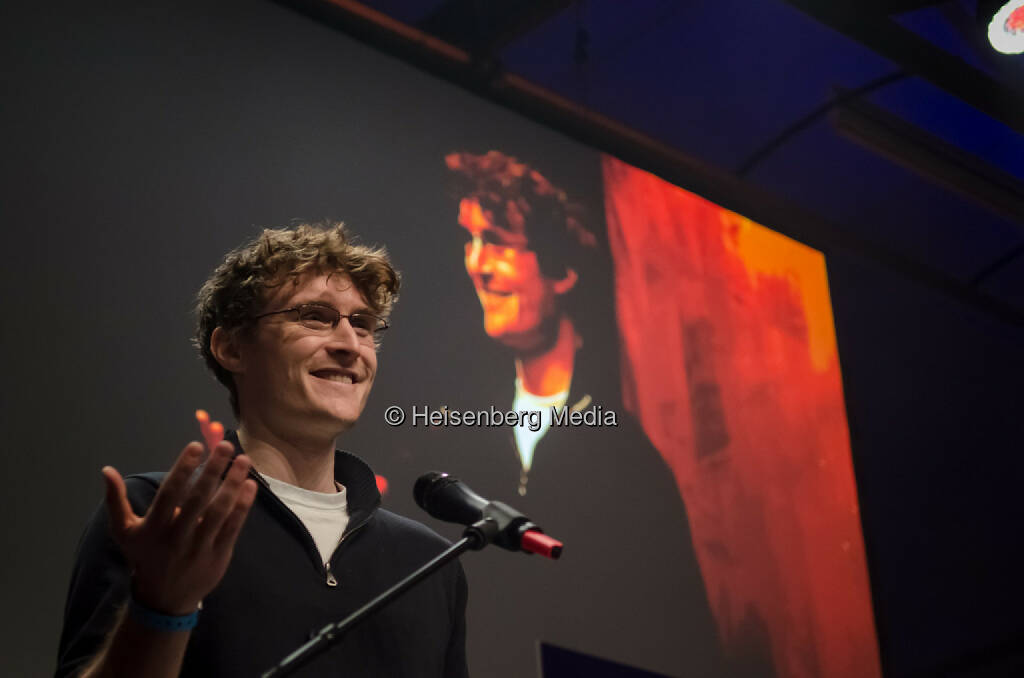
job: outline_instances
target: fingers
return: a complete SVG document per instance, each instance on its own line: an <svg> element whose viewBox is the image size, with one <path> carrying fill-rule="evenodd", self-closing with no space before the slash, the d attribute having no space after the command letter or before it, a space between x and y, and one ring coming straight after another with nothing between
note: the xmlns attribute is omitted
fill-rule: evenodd
<svg viewBox="0 0 1024 678"><path fill-rule="evenodd" d="M207 443L211 450L224 439L224 428L222 423L215 421L210 424L209 431L209 436L207 439Z"/></svg>
<svg viewBox="0 0 1024 678"><path fill-rule="evenodd" d="M211 422L209 415L206 411L201 409L195 411L195 416L206 444L208 450L212 451L221 440L223 440L224 430L223 425L219 422L215 421Z"/></svg>
<svg viewBox="0 0 1024 678"><path fill-rule="evenodd" d="M234 460L223 482L218 489L214 497L205 508L202 515L201 521L196 529L195 540L199 543L211 544L228 518L242 493L250 466L249 459L244 455L239 455Z"/></svg>
<svg viewBox="0 0 1024 678"><path fill-rule="evenodd" d="M197 442L191 442L183 450L162 483L147 514L147 519L151 518L160 524L168 524L175 518L175 508L179 506L186 494L191 476L198 466L203 450L202 445Z"/></svg>
<svg viewBox="0 0 1024 678"><path fill-rule="evenodd" d="M219 533L215 537L213 545L215 550L225 550L229 551L233 548L245 520L257 494L258 486L255 480L249 478L244 481L239 492L233 508L224 521Z"/></svg>
<svg viewBox="0 0 1024 678"><path fill-rule="evenodd" d="M233 446L227 442L222 442L214 448L201 473L187 493L181 505L181 513L178 517L179 531L184 532L192 528L196 520L206 509L218 487L225 470L231 462L234 452ZM249 470L247 461L243 476Z"/></svg>
<svg viewBox="0 0 1024 678"><path fill-rule="evenodd" d="M127 497L127 492L123 479L117 470L110 466L106 466L101 470L105 485L105 502L109 518L111 529L116 540L120 542L132 522L131 518L136 518Z"/></svg>

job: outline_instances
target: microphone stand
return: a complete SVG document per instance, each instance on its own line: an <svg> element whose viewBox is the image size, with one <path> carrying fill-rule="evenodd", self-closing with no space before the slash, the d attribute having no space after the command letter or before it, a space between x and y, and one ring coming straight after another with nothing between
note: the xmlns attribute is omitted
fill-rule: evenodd
<svg viewBox="0 0 1024 678"><path fill-rule="evenodd" d="M348 630L399 596L424 578L469 549L481 550L497 536L499 529L497 522L491 518L485 518L466 528L461 539L453 544L440 554L342 620L327 625L320 630L315 637L284 658L281 662L262 674L261 678L277 678L292 674L314 657L322 653L338 642Z"/></svg>

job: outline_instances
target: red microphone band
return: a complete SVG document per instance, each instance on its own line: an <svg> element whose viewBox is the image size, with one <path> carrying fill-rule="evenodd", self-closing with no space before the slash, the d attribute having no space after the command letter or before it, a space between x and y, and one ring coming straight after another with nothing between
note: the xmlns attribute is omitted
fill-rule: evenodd
<svg viewBox="0 0 1024 678"><path fill-rule="evenodd" d="M559 559L563 548L562 542L561 542L535 530L528 530L522 535L520 543L522 550L553 559Z"/></svg>

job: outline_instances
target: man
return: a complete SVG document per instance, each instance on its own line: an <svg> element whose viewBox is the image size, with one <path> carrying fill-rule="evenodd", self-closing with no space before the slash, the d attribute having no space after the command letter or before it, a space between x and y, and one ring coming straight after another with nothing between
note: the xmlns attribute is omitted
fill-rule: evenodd
<svg viewBox="0 0 1024 678"><path fill-rule="evenodd" d="M478 625L499 628L510 648L504 664L484 667L491 676L529 675L537 640L564 646L669 675L724 675L717 639L691 541L686 512L669 468L621 403L613 291L608 260L582 210L540 172L496 150L482 155L454 152L445 158L458 183L458 225L466 231L464 265L479 299L485 333L508 352L514 371L510 410L540 411L545 419L540 427L518 426L493 440L489 431L453 431L447 445L456 449L459 436L476 452L461 459L457 469L486 495L502 496L516 486L522 497L517 506L566 544L562 560L556 566L528 568L494 558L487 575L503 583L508 603L498 609L476 610ZM569 426L553 417L564 410L597 413L589 425Z"/></svg>
<svg viewBox="0 0 1024 678"><path fill-rule="evenodd" d="M458 222L468 233L464 263L482 307L485 333L513 352L515 369L514 411L541 411L544 417L540 427L516 426L513 435L521 466L518 494L525 495L537 445L552 426L552 408L559 410L568 404L579 410L593 401L585 392L581 401L567 402L578 352L584 341L568 300L577 287L580 266L596 247L596 236L582 224L578 208L540 173L495 150L481 156L455 153L445 158L448 166L463 178L466 195L460 200Z"/></svg>
<svg viewBox="0 0 1024 678"><path fill-rule="evenodd" d="M209 367L228 389L238 425L200 466L201 444L188 444L169 473L123 477L113 468L105 467L106 507L94 516L81 543L68 598L56 675L113 676L254 676L268 669L330 622L338 621L443 550L447 542L423 526L379 508L380 500L372 470L356 456L335 450L335 439L355 424L364 408L377 371L377 348L400 283L384 252L352 244L340 224L329 227L303 225L289 230L265 230L260 237L228 254L198 294L196 344ZM464 651L466 584L460 565L452 563L351 631L341 642L303 668L302 676L397 676L446 678L467 675Z"/></svg>

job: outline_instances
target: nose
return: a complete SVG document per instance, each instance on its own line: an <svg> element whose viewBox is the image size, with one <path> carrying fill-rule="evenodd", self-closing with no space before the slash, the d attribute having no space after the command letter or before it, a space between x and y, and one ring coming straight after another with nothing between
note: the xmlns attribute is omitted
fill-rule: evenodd
<svg viewBox="0 0 1024 678"><path fill-rule="evenodd" d="M465 266L468 274L473 277L484 276L489 276L492 272L492 262L488 252L479 236L474 236L466 246Z"/></svg>
<svg viewBox="0 0 1024 678"><path fill-rule="evenodd" d="M348 317L341 317L337 326L331 333L329 350L335 351L356 353L361 344L360 340Z"/></svg>

